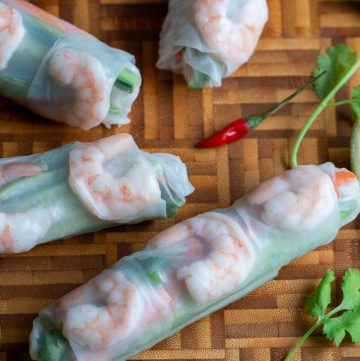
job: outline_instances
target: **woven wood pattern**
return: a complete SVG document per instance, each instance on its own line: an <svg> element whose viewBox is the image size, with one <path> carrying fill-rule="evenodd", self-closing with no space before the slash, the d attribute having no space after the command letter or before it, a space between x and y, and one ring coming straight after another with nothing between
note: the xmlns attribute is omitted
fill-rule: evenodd
<svg viewBox="0 0 360 361"><path fill-rule="evenodd" d="M316 55L334 42L346 42L360 53L360 2L343 0L269 0L270 18L257 50L250 62L225 81L219 90L188 91L182 77L155 69L158 46L158 36L167 8L166 0L36 0L36 4L90 32L113 46L122 48L134 54L143 76L142 90L133 110L131 126L110 130L100 127L86 132L48 121L5 99L0 99L0 155L5 157L44 151L74 140L90 140L122 131L131 132L141 147L149 151L171 152L180 156L187 164L196 191L175 219L121 227L43 245L25 254L0 257L0 324L2 331L0 361L29 360L27 342L33 319L39 310L55 299L90 279L121 257L142 248L148 239L159 231L183 219L213 208L227 206L260 182L286 169L293 141L298 131L318 101L312 90L306 90L287 107L268 120L244 140L215 150L197 150L193 148L197 141L241 115L258 114L283 98L306 81L314 68ZM360 267L360 218L340 231L335 241L293 262L282 270L277 278L243 299L187 328L138 356L136 360L177 360L280 361L312 323L304 311L305 299L328 268L332 268L339 277L347 267ZM316 164L330 160L340 166L349 166L349 142L351 123L347 107L328 108L312 128L302 146L299 162ZM360 348L353 346L348 339L341 347L335 348L317 331L293 360L316 360L351 361L360 360ZM351 81L351 85L360 84L360 72ZM340 298L339 283L335 292ZM341 96L349 95L346 89Z"/></svg>

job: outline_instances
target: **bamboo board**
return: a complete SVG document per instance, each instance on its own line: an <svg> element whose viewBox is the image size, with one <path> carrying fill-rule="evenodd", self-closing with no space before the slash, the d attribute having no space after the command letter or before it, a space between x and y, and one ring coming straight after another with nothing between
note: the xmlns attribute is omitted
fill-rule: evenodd
<svg viewBox="0 0 360 361"><path fill-rule="evenodd" d="M158 35L167 10L167 2L162 0L36 0L36 4L90 32L113 46L134 53L143 76L142 90L132 112L132 123L122 128L108 130L102 127L86 132L48 121L5 99L0 98L0 156L7 157L44 151L74 140L88 141L117 132L130 132L141 147L149 151L171 152L180 156L187 164L196 191L175 219L121 227L43 245L25 254L0 257L0 324L2 331L0 361L29 361L27 342L33 319L39 310L55 299L85 282L122 257L142 248L151 236L171 225L193 215L218 207L226 207L261 181L285 171L295 136L318 101L311 90L306 90L286 108L264 123L244 140L223 148L203 151L192 148L197 141L240 116L256 114L283 98L306 81L314 68L316 55L334 42L346 42L360 53L360 2L343 0L269 0L270 18L257 50L249 63L241 68L218 89L189 92L182 77L155 69ZM341 230L335 241L293 262L282 270L277 278L243 299L196 323L138 356L135 360L175 360L280 361L312 323L304 311L305 299L326 271L332 268L338 277L350 266L360 268L360 218ZM349 142L351 123L348 110L343 107L325 111L310 131L301 149L299 162L318 164L329 160L340 166L349 166ZM348 340L336 349L318 331L293 360L360 361L360 347L354 347ZM351 85L360 84L360 72L351 80ZM337 299L341 296L338 283L335 288ZM350 95L347 88L341 96Z"/></svg>

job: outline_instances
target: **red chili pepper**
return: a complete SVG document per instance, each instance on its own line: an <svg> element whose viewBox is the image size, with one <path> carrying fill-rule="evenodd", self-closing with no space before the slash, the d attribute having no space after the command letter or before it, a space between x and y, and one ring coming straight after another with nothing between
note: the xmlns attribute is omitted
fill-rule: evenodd
<svg viewBox="0 0 360 361"><path fill-rule="evenodd" d="M236 120L231 123L221 130L215 133L209 137L201 141L197 146L199 148L208 148L215 147L233 142L245 136L264 120L278 110L288 103L294 97L305 89L326 72L326 70L317 76L313 78L302 87L280 102L261 115L257 116L251 116Z"/></svg>

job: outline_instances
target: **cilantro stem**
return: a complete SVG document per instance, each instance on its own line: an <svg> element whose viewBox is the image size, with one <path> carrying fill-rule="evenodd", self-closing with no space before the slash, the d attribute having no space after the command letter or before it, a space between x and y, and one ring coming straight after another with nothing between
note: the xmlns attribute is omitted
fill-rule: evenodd
<svg viewBox="0 0 360 361"><path fill-rule="evenodd" d="M351 99L347 99L349 100L338 101L340 102L335 102L327 104L327 106L338 106L346 104L360 103L359 101L355 101Z"/></svg>
<svg viewBox="0 0 360 361"><path fill-rule="evenodd" d="M319 320L303 335L303 336L300 340L295 346L288 354L284 360L285 361L290 361L291 359L312 333L320 326L321 322L319 322Z"/></svg>
<svg viewBox="0 0 360 361"><path fill-rule="evenodd" d="M330 311L326 314L323 317L321 321L322 324L323 322L323 321L331 317L335 314L341 311L343 311L343 309L342 304L338 305L337 307Z"/></svg>
<svg viewBox="0 0 360 361"><path fill-rule="evenodd" d="M291 167L293 168L298 165L297 160L297 154L301 143L306 133L320 113L321 113L331 100L336 94L346 83L356 71L360 66L360 60L358 60L350 69L343 78L339 82L329 93L322 101L318 107L317 107L303 127L296 140L291 154Z"/></svg>
<svg viewBox="0 0 360 361"><path fill-rule="evenodd" d="M285 361L290 361L297 351L304 343L307 339L318 327L324 323L324 321L328 319L335 314L343 309L341 304L335 308L331 311L324 315L319 318L318 319L314 325L309 329L295 346L288 354L284 360Z"/></svg>

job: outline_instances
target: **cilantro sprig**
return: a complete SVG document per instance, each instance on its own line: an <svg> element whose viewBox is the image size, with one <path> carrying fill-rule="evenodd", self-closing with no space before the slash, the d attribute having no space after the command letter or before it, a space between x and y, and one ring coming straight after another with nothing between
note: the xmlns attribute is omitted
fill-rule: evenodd
<svg viewBox="0 0 360 361"><path fill-rule="evenodd" d="M314 81L314 89L316 93L322 101L305 124L295 141L291 156L291 167L297 166L297 154L301 143L306 133L320 113L328 106L336 106L348 103L352 105L353 114L360 117L360 87L354 88L351 99L338 102L331 102L339 90L346 85L348 81L360 66L360 59L357 58L357 54L347 44L337 44L328 48L325 54L319 55L317 59L317 68L313 73L314 78L325 71L325 75L318 78Z"/></svg>
<svg viewBox="0 0 360 361"><path fill-rule="evenodd" d="M345 337L347 332L354 343L360 343L360 273L355 269L351 268L343 275L341 287L343 295L342 302L336 307L328 312L326 312L331 302L331 283L335 280L334 271L327 272L314 292L307 300L307 314L313 317L317 317L317 321L304 335L293 349L288 354L284 361L289 361L312 333L319 327L323 325L323 332L325 336L339 346Z"/></svg>
<svg viewBox="0 0 360 361"><path fill-rule="evenodd" d="M360 119L360 85L356 87L354 87L352 92L352 96L351 101L352 99L351 105L352 107L353 117L355 121L359 121Z"/></svg>

